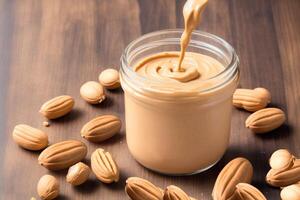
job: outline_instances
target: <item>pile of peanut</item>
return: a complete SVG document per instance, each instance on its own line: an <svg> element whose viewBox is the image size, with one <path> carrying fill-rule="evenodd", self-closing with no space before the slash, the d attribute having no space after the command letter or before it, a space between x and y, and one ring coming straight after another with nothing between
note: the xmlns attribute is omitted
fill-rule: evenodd
<svg viewBox="0 0 300 200"><path fill-rule="evenodd" d="M96 149L91 155L91 167L81 161L87 156L87 147L83 142L76 140L68 140L55 143L49 146L48 135L43 131L25 124L20 124L15 126L13 133L13 138L16 143L23 148L28 150L35 151L43 150L38 157L39 164L49 170L57 170L68 169L66 177L66 181L74 186L80 185L87 181L92 171L99 181L107 184L119 181L120 172L116 162L110 153L100 148ZM249 160L240 157L232 160L226 165L217 177L212 194L213 200L266 200L266 197L256 188L250 184L253 176L253 167ZM284 112L277 108L265 108L271 101L271 94L266 88L256 88L252 90L248 89L237 89L233 96L233 105L251 112L253 112L247 119L245 125L255 133L264 133L269 132L281 126L284 122L286 118ZM300 196L300 161L286 149L281 149L274 152L270 159L270 164L271 168L266 177L266 182L272 186L282 188L281 195L282 200L298 200ZM177 186L171 185L165 188L164 190L148 181L138 177L129 177L126 182L125 191L132 200L196 200ZM112 137L120 131L122 124L121 120L116 115L103 115L94 118L85 124L81 130L81 136L85 139L91 142L101 142ZM99 74L99 82L93 81L89 81L83 84L80 89L80 95L87 102L91 104L98 104L106 100L105 89L115 89L120 87L119 72L113 69L108 69ZM75 103L73 98L67 95L63 95L54 98L48 101L41 106L40 113L49 120L58 118L67 115L73 108ZM53 176L47 174L41 177L37 185L37 192L40 198L44 200L50 200L58 197L60 190L59 181ZM51 125L48 120L42 124L47 127Z"/></svg>
<svg viewBox="0 0 300 200"><path fill-rule="evenodd" d="M68 140L55 143L49 146L48 135L43 131L25 124L19 124L15 126L12 134L14 141L20 146L25 149L33 151L38 151L43 150L38 157L38 161L41 166L53 171L67 169L66 181L74 186L80 185L87 181L92 171L101 182L108 184L119 180L119 169L111 154L103 149L99 148L94 151L91 156L91 168L86 164L81 161L87 156L87 147L83 142L76 140ZM93 81L89 81L83 84L80 89L80 96L86 101L91 104L98 104L106 99L105 89L116 89L120 87L119 72L113 69L106 69L99 74L99 82ZM81 136L85 139L91 142L101 142L112 137L120 131L122 124L120 118L114 115L103 115L94 118L85 124L81 130ZM43 104L39 112L48 120L52 120L66 115L71 112L75 104L74 99L70 96L66 95L62 95L51 99ZM41 177L37 185L37 192L40 198L44 200L49 200L54 199L59 196L60 191L59 182L54 176L47 174ZM42 125L49 127L51 122L45 121Z"/></svg>

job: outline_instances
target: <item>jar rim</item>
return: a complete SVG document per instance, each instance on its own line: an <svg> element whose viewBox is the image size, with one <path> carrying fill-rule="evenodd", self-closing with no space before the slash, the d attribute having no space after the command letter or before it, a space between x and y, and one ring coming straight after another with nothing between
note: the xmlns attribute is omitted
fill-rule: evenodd
<svg viewBox="0 0 300 200"><path fill-rule="evenodd" d="M135 72L132 67L129 66L129 61L130 53L133 49L134 46L143 41L150 38L164 34L175 34L182 33L185 29L166 29L157 31L147 33L139 37L128 44L123 53L120 59L121 63L121 74L135 79L139 79L146 82L147 78ZM192 31L191 43L193 42L198 43L199 41L193 40L192 36L200 36L208 38L213 40L219 44L223 47L229 52L231 56L230 61L226 66L225 65L223 70L214 76L204 80L200 80L203 82L207 82L220 77L225 74L232 74L232 77L229 78L229 80L233 79L238 72L239 59L233 47L226 41L222 38L213 34L203 31L197 30ZM221 85L216 85L215 87L207 88L198 92L206 92L215 89Z"/></svg>

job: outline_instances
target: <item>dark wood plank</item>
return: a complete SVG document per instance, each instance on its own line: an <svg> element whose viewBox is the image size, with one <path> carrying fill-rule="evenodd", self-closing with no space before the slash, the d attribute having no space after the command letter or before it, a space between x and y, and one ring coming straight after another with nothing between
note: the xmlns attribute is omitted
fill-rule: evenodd
<svg viewBox="0 0 300 200"><path fill-rule="evenodd" d="M240 86L246 88L253 88L261 86L269 89L272 94L272 104L285 110L284 83L282 82L283 78L277 41L271 7L271 1L245 1L229 1L230 7L231 35L232 43L236 50L240 58L240 67L241 73ZM270 187L264 182L265 176L269 169L268 160L272 152L278 148L276 142L281 140L288 145L289 137L289 130L285 126L265 136L261 137L253 135L250 131L244 128L244 123L249 114L235 109L233 113L232 126L231 145L227 154L230 157L238 155L247 157L252 163L254 167L254 173L253 184L265 193L268 198L273 199L278 199L280 191Z"/></svg>
<svg viewBox="0 0 300 200"><path fill-rule="evenodd" d="M282 144L282 141L278 141L278 144L287 146L291 148L296 154L300 155L300 146L298 142L300 138L300 125L299 121L300 117L300 109L299 105L300 95L300 83L299 79L300 75L300 66L299 62L300 48L300 13L296 8L300 8L300 1L292 0L287 3L280 1L276 1L272 6L273 13L275 24L277 39L279 45L280 57L283 75L284 77L283 81L285 86L285 93L283 94L286 98L286 107L288 115L289 120L289 124L291 131L291 137L287 143Z"/></svg>
<svg viewBox="0 0 300 200"><path fill-rule="evenodd" d="M38 154L23 150L13 143L10 132L17 123L26 123L44 130L48 133L51 143L73 138L82 140L79 133L82 125L95 116L107 113L117 114L124 120L123 91L108 92L108 100L99 106L92 106L84 102L79 95L79 89L82 83L89 80L96 80L99 72L108 67L118 68L120 55L128 43L142 34L161 29L183 27L182 9L185 0L131 0L127 1L119 0L112 1L104 0L59 0L47 1L27 0L19 1L1 0L0 5L0 154L1 161L0 170L0 196L4 199L29 199L33 196L37 197L36 184L42 174L50 173L58 177L61 184L61 199L125 199L124 187L126 178L130 176L139 176L145 178L162 187L172 184L180 186L191 195L199 199L209 199L216 176L225 164L234 157L241 156L247 157L254 164L255 172L253 184L259 188L270 199L279 199L279 190L269 187L264 181L264 177L269 168L267 162L271 152L278 148L290 148L296 155L300 155L300 146L296 144L300 137L300 109L299 105L300 71L300 26L299 1L295 0L280 1L256 0L249 1L211 0L204 14L200 29L219 35L231 43L236 49L241 61L241 87L250 87L265 86L272 92L273 104L285 110L288 115L287 125L265 136L257 137L244 128L244 122L249 113L234 109L233 114L230 146L224 158L213 168L201 174L184 177L172 177L160 175L147 170L135 162L128 152L124 127L119 135L99 145L86 142L90 151L85 162L89 163L90 153L98 147L102 147L111 152L120 166L122 175L119 183L110 185L101 184L93 175L90 181L81 187L74 188L65 182L65 172L52 173L37 165ZM42 127L43 118L37 113L41 104L50 98L61 94L71 94L76 100L75 110L69 115L53 122L49 128Z"/></svg>
<svg viewBox="0 0 300 200"><path fill-rule="evenodd" d="M150 0L138 0L139 4L139 7L141 27L142 34L143 34L164 29L169 29L176 28L176 0L165 0L157 1L159 0L154 1Z"/></svg>
<svg viewBox="0 0 300 200"><path fill-rule="evenodd" d="M0 44L1 48L0 53L0 114L0 139L1 143L0 148L0 158L3 159L5 154L5 146L7 138L10 134L6 134L7 126L6 122L7 120L6 116L7 110L6 105L7 101L7 90L9 73L10 59L11 46L13 27L12 25L13 21L12 2L0 1ZM3 168L4 164L0 164L0 173L2 176ZM0 192L4 185L4 181L0 181Z"/></svg>

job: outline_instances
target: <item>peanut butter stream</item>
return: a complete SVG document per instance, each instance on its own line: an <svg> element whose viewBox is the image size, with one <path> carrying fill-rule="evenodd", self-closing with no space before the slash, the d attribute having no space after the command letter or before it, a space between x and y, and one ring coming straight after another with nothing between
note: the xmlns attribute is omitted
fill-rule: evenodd
<svg viewBox="0 0 300 200"><path fill-rule="evenodd" d="M181 37L181 52L166 52L154 55L155 56L148 57L143 60L137 65L135 67L135 71L144 76L148 78L160 79L168 82L172 82L170 79L176 80L182 82L189 82L195 80L206 79L211 77L217 74L225 68L217 61L210 57L194 53L186 53L186 49L189 43L191 36L192 32L196 27L200 20L200 16L204 9L207 4L208 0L188 0L185 4L183 10L183 14L185 22L185 28L183 33Z"/></svg>
<svg viewBox="0 0 300 200"><path fill-rule="evenodd" d="M187 46L188 46L191 36L192 32L200 22L201 15L205 8L208 2L208 0L188 0L185 4L183 10L184 21L185 27L184 31L181 37L181 51L178 66L175 71L179 71L183 70L181 68L182 62L184 58Z"/></svg>

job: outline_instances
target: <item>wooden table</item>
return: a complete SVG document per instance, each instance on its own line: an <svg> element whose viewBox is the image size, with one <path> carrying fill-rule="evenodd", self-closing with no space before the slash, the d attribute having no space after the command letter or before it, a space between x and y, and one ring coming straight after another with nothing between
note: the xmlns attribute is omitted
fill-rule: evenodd
<svg viewBox="0 0 300 200"><path fill-rule="evenodd" d="M241 0L237 1L227 0L211 0L203 17L203 21L199 29L221 36L234 46L240 58L241 79L240 83L241 87L250 88L261 86L268 88L272 94L272 106L281 107L287 114L287 123L277 130L263 136L256 136L244 127L244 122L249 113L233 109L232 130L230 146L225 156L216 166L204 173L185 177L168 177L151 172L137 164L128 152L124 127L119 135L106 142L97 145L85 141L89 150L86 162L88 163L91 152L98 147L102 147L112 153L121 169L121 180L118 184L105 185L96 180L94 176L83 186L74 188L65 182L65 172L52 173L37 164L38 154L21 149L12 141L11 132L16 124L25 123L46 131L51 143L69 139L83 140L80 135L80 130L83 124L95 116L107 113L117 114L124 120L123 91L107 92L108 99L99 106L92 106L80 99L79 88L85 81L96 80L99 72L108 67L119 68L119 58L128 43L142 34L162 29L183 27L182 8L185 1L165 0L54 0L0 0L0 149L0 199L19 200L37 196L36 185L40 177L47 173L53 174L59 179L61 192L60 199L126 199L124 188L126 178L130 176L139 176L145 178L162 187L172 184L178 185L191 195L199 199L209 199L215 179L221 168L231 159L238 156L244 156L252 162L255 171L253 183L271 200L279 199L279 189L270 188L263 179L269 169L268 158L273 151L279 148L287 148L300 157L300 104L300 0ZM38 112L40 105L50 98L67 93L77 99L74 111L69 115L53 122L49 128L42 127L43 118Z"/></svg>

